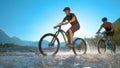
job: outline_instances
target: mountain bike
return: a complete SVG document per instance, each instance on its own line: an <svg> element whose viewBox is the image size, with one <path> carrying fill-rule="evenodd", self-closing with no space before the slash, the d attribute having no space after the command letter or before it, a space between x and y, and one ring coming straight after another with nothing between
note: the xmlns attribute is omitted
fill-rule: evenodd
<svg viewBox="0 0 120 68"><path fill-rule="evenodd" d="M67 40L68 42L67 36L68 36L67 32L63 31L61 28L61 26L57 27L59 29L54 33L56 34L48 33L46 34L41 37L39 41L39 45L38 45L40 53L44 56L49 55L56 55L56 54L58 51L60 47L60 43L58 37L59 34L61 33L63 37L65 44L68 44ZM69 48L72 49L75 55L80 54L85 54L87 50L87 48L85 40L81 38L76 38L73 42L73 47Z"/></svg>
<svg viewBox="0 0 120 68"><path fill-rule="evenodd" d="M111 43L109 39L105 33L100 33L98 34L102 36L98 41L97 46L99 55L100 54L101 54L105 53L107 49L109 49L111 53L115 51L114 50L117 48L115 47L113 48Z"/></svg>

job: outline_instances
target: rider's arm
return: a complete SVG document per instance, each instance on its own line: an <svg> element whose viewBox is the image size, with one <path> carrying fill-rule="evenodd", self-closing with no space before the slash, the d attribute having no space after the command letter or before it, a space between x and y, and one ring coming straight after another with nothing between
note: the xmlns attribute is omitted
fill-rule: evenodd
<svg viewBox="0 0 120 68"><path fill-rule="evenodd" d="M63 22L64 26L66 24L75 22L75 16L73 16L71 20L69 22L67 21L68 22Z"/></svg>
<svg viewBox="0 0 120 68"><path fill-rule="evenodd" d="M64 25L69 23L67 21L66 23L67 17L68 16L64 17L63 21L58 24L57 26L59 26Z"/></svg>
<svg viewBox="0 0 120 68"><path fill-rule="evenodd" d="M71 20L68 22L72 23L75 22L75 18L76 19L74 15Z"/></svg>
<svg viewBox="0 0 120 68"><path fill-rule="evenodd" d="M53 27L55 28L62 25L63 22L61 22L57 25Z"/></svg>
<svg viewBox="0 0 120 68"><path fill-rule="evenodd" d="M97 34L101 31L102 27L103 26L101 26L98 31Z"/></svg>
<svg viewBox="0 0 120 68"><path fill-rule="evenodd" d="M63 21L58 24L57 26L61 26L62 25L65 23L67 17L64 17Z"/></svg>
<svg viewBox="0 0 120 68"><path fill-rule="evenodd" d="M64 22L60 22L57 26L61 26Z"/></svg>

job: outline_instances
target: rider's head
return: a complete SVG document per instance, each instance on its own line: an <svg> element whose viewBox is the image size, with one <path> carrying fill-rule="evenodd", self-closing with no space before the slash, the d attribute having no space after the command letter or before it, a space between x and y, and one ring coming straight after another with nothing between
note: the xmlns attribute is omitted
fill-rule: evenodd
<svg viewBox="0 0 120 68"><path fill-rule="evenodd" d="M103 18L102 19L102 20L104 23L107 22L107 18L105 17Z"/></svg>
<svg viewBox="0 0 120 68"><path fill-rule="evenodd" d="M63 10L67 16L68 15L70 14L70 8L69 7L65 7Z"/></svg>

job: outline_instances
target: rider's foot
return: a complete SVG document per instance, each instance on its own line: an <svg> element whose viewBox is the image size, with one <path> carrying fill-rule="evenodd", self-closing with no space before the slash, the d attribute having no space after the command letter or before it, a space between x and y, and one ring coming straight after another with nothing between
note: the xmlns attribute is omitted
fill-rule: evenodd
<svg viewBox="0 0 120 68"><path fill-rule="evenodd" d="M73 44L72 43L68 43L68 44L65 45L72 48L73 46Z"/></svg>
<svg viewBox="0 0 120 68"><path fill-rule="evenodd" d="M116 48L113 48L113 52L116 53Z"/></svg>

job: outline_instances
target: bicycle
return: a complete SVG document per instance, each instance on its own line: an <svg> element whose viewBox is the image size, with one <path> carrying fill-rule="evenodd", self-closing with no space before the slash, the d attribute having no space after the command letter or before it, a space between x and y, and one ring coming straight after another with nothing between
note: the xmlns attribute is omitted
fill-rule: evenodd
<svg viewBox="0 0 120 68"><path fill-rule="evenodd" d="M65 44L69 43L66 41L68 40L67 37L68 36L67 32L63 31L61 28L61 26L59 26L57 32L56 30L55 34L49 33L46 34L41 37L39 41L39 45L38 45L40 53L44 56L49 55L56 55L56 54L58 51L60 47L60 43L58 37L59 33L61 33L63 37ZM85 40L84 40L81 38L76 38L73 42L73 47L69 49L72 49L75 55L83 53L81 54L85 54L87 50L87 48Z"/></svg>
<svg viewBox="0 0 120 68"><path fill-rule="evenodd" d="M115 51L116 47L113 48L111 43L106 34L104 33L97 33L100 35L101 34L102 37L99 39L97 44L98 46L97 45L98 51L98 53L101 54L105 53L108 48L111 52L112 53L114 49Z"/></svg>

